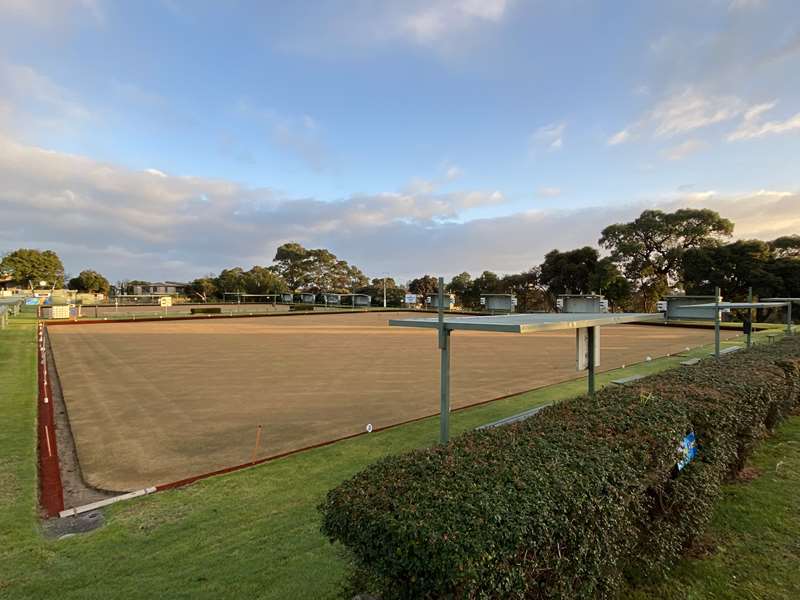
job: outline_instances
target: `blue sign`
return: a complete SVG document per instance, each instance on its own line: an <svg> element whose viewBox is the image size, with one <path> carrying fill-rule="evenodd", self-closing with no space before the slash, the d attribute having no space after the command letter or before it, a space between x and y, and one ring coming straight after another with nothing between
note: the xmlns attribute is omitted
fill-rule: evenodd
<svg viewBox="0 0 800 600"><path fill-rule="evenodd" d="M677 464L678 471L682 470L685 466L695 458L697 452L696 443L696 438L694 432L691 432L685 436L678 449L681 456Z"/></svg>

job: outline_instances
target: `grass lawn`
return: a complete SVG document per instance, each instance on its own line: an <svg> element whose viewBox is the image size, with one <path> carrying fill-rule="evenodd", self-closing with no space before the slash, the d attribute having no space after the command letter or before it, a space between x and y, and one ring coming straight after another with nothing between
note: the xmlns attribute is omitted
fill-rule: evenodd
<svg viewBox="0 0 800 600"><path fill-rule="evenodd" d="M148 597L191 598L249 597L284 599L335 598L342 580L344 564L337 552L319 533L319 518L315 507L328 490L381 456L435 443L438 433L438 419L430 419L339 443L175 490L124 502L105 509L106 525L94 532L59 540L42 537L36 509L35 412L35 320L27 314L12 319L9 329L0 332L0 574L0 598L125 598ZM663 587L633 592L638 598L685 597L742 597L751 588L759 593L752 598L778 598L796 588L800 511L796 500L800 486L800 418L796 418L762 448L754 462L763 475L750 484L729 486L715 522L713 536L722 546L710 559L687 561ZM454 434L532 407L583 393L586 381L577 380L452 414L451 427ZM599 385L621 376L653 372L674 366L683 358L671 357L598 376ZM732 573L739 573L739 588L730 588ZM779 568L794 561L795 570L790 574ZM707 348L693 351L692 356L708 355ZM715 596L701 590L719 590Z"/></svg>
<svg viewBox="0 0 800 600"><path fill-rule="evenodd" d="M716 599L792 600L800 598L800 416L794 416L782 425L776 434L761 445L745 471L744 481L725 486L722 500L716 509L707 538L708 552L698 557L684 559L664 582L637 590L627 590L623 597L634 600L657 599ZM745 481L749 477L756 477L751 481Z"/></svg>

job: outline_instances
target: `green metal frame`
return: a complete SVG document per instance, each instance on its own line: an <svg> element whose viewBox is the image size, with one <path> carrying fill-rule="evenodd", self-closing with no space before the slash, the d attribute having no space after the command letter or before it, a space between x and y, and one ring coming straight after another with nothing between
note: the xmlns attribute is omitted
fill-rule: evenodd
<svg viewBox="0 0 800 600"><path fill-rule="evenodd" d="M444 279L440 277L438 281L438 309L436 318L393 319L389 321L389 326L415 327L436 329L438 333L438 347L440 351L440 441L443 445L449 441L450 391L450 359L451 333L455 330L466 330L526 334L541 331L563 330L585 328L589 329L588 342L588 392L593 395L595 391L595 346L598 327L604 325L648 321L664 321L664 314L658 313L541 313L462 317L453 317L444 313Z"/></svg>

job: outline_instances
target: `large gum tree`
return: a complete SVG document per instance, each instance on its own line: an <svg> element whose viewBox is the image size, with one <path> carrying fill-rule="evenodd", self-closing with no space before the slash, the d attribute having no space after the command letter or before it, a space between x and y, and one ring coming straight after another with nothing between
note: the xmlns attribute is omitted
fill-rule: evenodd
<svg viewBox="0 0 800 600"><path fill-rule="evenodd" d="M713 247L719 245L722 239L732 235L734 224L710 209L680 209L671 213L658 210L646 210L636 219L628 223L618 223L604 228L599 244L608 250L613 261L618 264L627 278L636 284L640 293L643 310L652 310L660 296L679 283L684 253L691 248Z"/></svg>

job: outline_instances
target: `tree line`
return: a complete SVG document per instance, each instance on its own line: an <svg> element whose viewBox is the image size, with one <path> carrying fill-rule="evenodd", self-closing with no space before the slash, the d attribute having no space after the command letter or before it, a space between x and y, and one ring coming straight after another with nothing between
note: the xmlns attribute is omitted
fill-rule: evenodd
<svg viewBox="0 0 800 600"><path fill-rule="evenodd" d="M456 295L460 305L467 309L480 309L480 295L491 293L515 294L519 311L552 310L559 295L597 293L605 296L614 310L654 310L656 301L670 292L684 291L688 294L711 294L718 285L729 300L744 300L751 286L756 297L784 296L800 298L800 235L783 236L771 241L743 240L729 242L735 224L709 209L681 209L671 213L648 209L631 222L612 224L602 230L597 247L586 246L565 251L554 249L546 254L542 263L520 273L501 275L486 270L475 278L465 271L449 280L446 290ZM309 249L295 242L280 245L270 266L234 267L190 281L185 290L189 297L205 302L224 299L229 294L275 294L295 291L370 294L375 304L382 304L385 289L388 306L401 306L406 291L426 297L437 293L437 278L428 274L410 280L406 286L399 286L392 277L369 279L362 270L324 249ZM108 293L111 287L107 279L94 270L84 270L76 277L66 278L62 264L55 252L20 249L5 255L0 262L0 274L10 274L17 282L29 282L35 288L41 280L60 288L67 278L70 290ZM133 285L144 281L119 282L120 291L130 293Z"/></svg>

